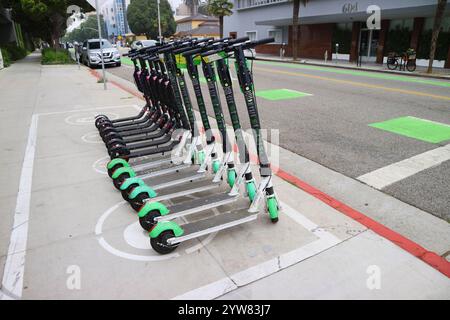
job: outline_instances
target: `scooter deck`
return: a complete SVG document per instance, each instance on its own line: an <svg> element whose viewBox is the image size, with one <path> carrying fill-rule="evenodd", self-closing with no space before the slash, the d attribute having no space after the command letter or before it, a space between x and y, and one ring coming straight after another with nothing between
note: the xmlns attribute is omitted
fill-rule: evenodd
<svg viewBox="0 0 450 320"><path fill-rule="evenodd" d="M205 219L185 224L181 226L184 231L183 236L170 238L167 240L168 244L174 244L207 235L208 234L226 229L252 221L256 220L258 213L250 213L246 211L242 210L237 212L231 212L225 213Z"/></svg>
<svg viewBox="0 0 450 320"><path fill-rule="evenodd" d="M130 158L142 157L143 156L155 154L162 154L167 153L173 150L173 148L180 142L178 141L172 141L168 144L163 146L161 146L150 148L137 150L133 150L128 156Z"/></svg>
<svg viewBox="0 0 450 320"><path fill-rule="evenodd" d="M165 193L168 189L161 191L163 192L158 192L158 196L154 198L150 198L143 200L146 202L162 201L171 199L184 197L190 195L197 193L205 192L209 192L214 190L220 187L220 183L214 182L209 181L211 180L204 180L200 181L195 181L188 184L190 185L181 185L170 190L170 193Z"/></svg>
<svg viewBox="0 0 450 320"><path fill-rule="evenodd" d="M176 186L183 184L186 184L191 182L198 181L207 177L206 173L196 173L198 172L192 173L186 173L185 177L180 178L176 178L181 174L177 172L177 176L169 175L163 176L162 179L156 180L159 178L154 179L148 184L152 189L156 190L160 190Z"/></svg>
<svg viewBox="0 0 450 320"><path fill-rule="evenodd" d="M146 168L147 170L136 172L138 177L142 179L146 179L159 176L175 173L193 166L190 164L186 164L182 163L180 164L169 166L164 168L151 171Z"/></svg>
<svg viewBox="0 0 450 320"><path fill-rule="evenodd" d="M227 193L220 193L211 195L205 197L184 202L168 207L170 214L166 215L155 218L156 221L166 221L196 213L206 210L229 204L234 202L240 197L237 195L232 196Z"/></svg>
<svg viewBox="0 0 450 320"><path fill-rule="evenodd" d="M174 163L180 163L185 159L182 157L173 157L170 155L166 156L168 157L160 157L156 158L156 157L144 159L135 162L136 164L131 163L133 170L140 173L142 171L167 165L170 165ZM152 159L155 158L157 159ZM144 162L147 161L149 162Z"/></svg>

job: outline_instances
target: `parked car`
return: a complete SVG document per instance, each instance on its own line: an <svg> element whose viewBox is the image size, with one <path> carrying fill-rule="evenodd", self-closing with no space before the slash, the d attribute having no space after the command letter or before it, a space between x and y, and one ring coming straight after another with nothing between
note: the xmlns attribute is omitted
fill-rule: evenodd
<svg viewBox="0 0 450 320"><path fill-rule="evenodd" d="M81 61L86 65L90 67L94 67L101 66L102 62L101 61L100 39L89 39L83 43L81 54ZM110 65L121 66L121 57L119 52L117 48L111 44L108 40L102 38L103 59L105 65Z"/></svg>
<svg viewBox="0 0 450 320"><path fill-rule="evenodd" d="M157 42L156 40L135 40L131 45L131 49L139 49L145 47L149 47L154 46L158 43Z"/></svg>

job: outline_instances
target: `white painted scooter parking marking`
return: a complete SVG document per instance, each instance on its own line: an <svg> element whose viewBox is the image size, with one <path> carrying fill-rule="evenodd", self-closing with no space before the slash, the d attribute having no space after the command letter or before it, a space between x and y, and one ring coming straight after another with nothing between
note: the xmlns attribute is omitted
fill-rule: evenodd
<svg viewBox="0 0 450 320"><path fill-rule="evenodd" d="M94 121L94 119L97 114L93 112L89 112L88 114L77 114L71 115L65 118L64 120L67 124L74 125L82 126L85 125L91 125ZM108 118L112 120L119 118L119 115L116 113L108 113Z"/></svg>
<svg viewBox="0 0 450 320"><path fill-rule="evenodd" d="M38 115L33 115L31 121L28 138L21 174L18 195L17 195L13 226L10 238L10 242L7 255L2 282L2 288L11 294L9 295L1 294L0 299L11 299L11 297L16 297L20 299L22 295L23 281L28 233L28 225L30 209L31 193L33 172L38 126Z"/></svg>
<svg viewBox="0 0 450 320"><path fill-rule="evenodd" d="M95 234L100 237L98 239L101 246L110 253L119 257L131 260L144 261L160 261L169 259L180 256L180 254L176 253L164 256L158 255L143 255L131 254L115 248L106 241L102 235L105 222L118 208L126 203L124 200L111 207L102 214L97 223L95 229ZM149 252L154 252L150 245L148 232L143 231L138 221L126 226L123 232L123 237L126 243L132 247L139 249L150 250ZM189 254L201 249L214 239L217 234L217 232L208 235L205 239L197 241L200 242L185 249L185 253ZM211 209L215 215L221 214L216 208ZM192 195L185 196L194 199L198 197ZM181 218L185 224L188 222L185 218Z"/></svg>
<svg viewBox="0 0 450 320"><path fill-rule="evenodd" d="M202 287L195 289L173 298L174 300L205 299L215 299L242 286L266 277L270 275L317 254L334 246L342 242L342 241L329 232L320 228L313 222L291 207L283 202L283 213L285 214L319 238L319 239L296 249L254 266Z"/></svg>
<svg viewBox="0 0 450 320"><path fill-rule="evenodd" d="M22 168L16 201L16 205L13 223L7 255L2 280L0 294L0 300L22 299L24 270L25 270L28 231L32 186L32 182L38 127L39 117L44 116L87 111L106 109L130 107L136 107L136 105L127 105L125 106L119 106L99 107L65 111L38 113L32 115Z"/></svg>
<svg viewBox="0 0 450 320"><path fill-rule="evenodd" d="M103 142L97 131L92 131L83 135L81 138L82 141L91 144L103 144Z"/></svg>
<svg viewBox="0 0 450 320"><path fill-rule="evenodd" d="M110 158L109 156L105 156L95 161L92 166L93 170L103 175L105 175L107 174L107 170L105 169L107 164L110 160Z"/></svg>

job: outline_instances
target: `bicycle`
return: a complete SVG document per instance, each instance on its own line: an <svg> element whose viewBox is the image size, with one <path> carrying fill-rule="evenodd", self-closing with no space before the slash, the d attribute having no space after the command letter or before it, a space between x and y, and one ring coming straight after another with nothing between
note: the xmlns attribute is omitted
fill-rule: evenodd
<svg viewBox="0 0 450 320"><path fill-rule="evenodd" d="M407 71L412 72L416 70L416 52L412 49L408 49L406 52L400 55L394 52L389 53L387 61L387 66L389 70L396 70L398 67L400 71L405 70L409 70Z"/></svg>

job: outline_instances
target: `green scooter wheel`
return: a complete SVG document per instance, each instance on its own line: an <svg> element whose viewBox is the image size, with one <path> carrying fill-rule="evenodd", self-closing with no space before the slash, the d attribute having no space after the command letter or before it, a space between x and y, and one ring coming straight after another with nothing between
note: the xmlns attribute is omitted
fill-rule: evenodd
<svg viewBox="0 0 450 320"><path fill-rule="evenodd" d="M274 223L278 222L278 205L277 201L275 197L273 197L268 199L267 200L267 207L270 219L271 219L272 223Z"/></svg>
<svg viewBox="0 0 450 320"><path fill-rule="evenodd" d="M234 169L230 170L228 170L227 175L227 181L230 187L232 188L234 185L237 175Z"/></svg>
<svg viewBox="0 0 450 320"><path fill-rule="evenodd" d="M198 160L200 165L204 163L205 159L205 153L202 149L202 151L199 151L198 154Z"/></svg>
<svg viewBox="0 0 450 320"><path fill-rule="evenodd" d="M213 172L216 173L219 171L220 167L220 161L218 160L214 160L212 165L213 169Z"/></svg>
<svg viewBox="0 0 450 320"><path fill-rule="evenodd" d="M144 216L143 217L139 217L139 222L142 228L146 231L148 231L155 226L156 222L155 223L155 218L161 216L160 212L157 210L153 210L149 212Z"/></svg>
<svg viewBox="0 0 450 320"><path fill-rule="evenodd" d="M246 187L249 199L252 202L256 196L257 190L255 183L253 181L248 183L247 182Z"/></svg>
<svg viewBox="0 0 450 320"><path fill-rule="evenodd" d="M176 237L175 236L172 230L166 230L161 233L158 237L154 238L150 238L150 242L153 249L157 252L161 254L166 254L170 253L175 250L178 246L180 244L175 244L171 245L167 243L167 240L171 238Z"/></svg>

